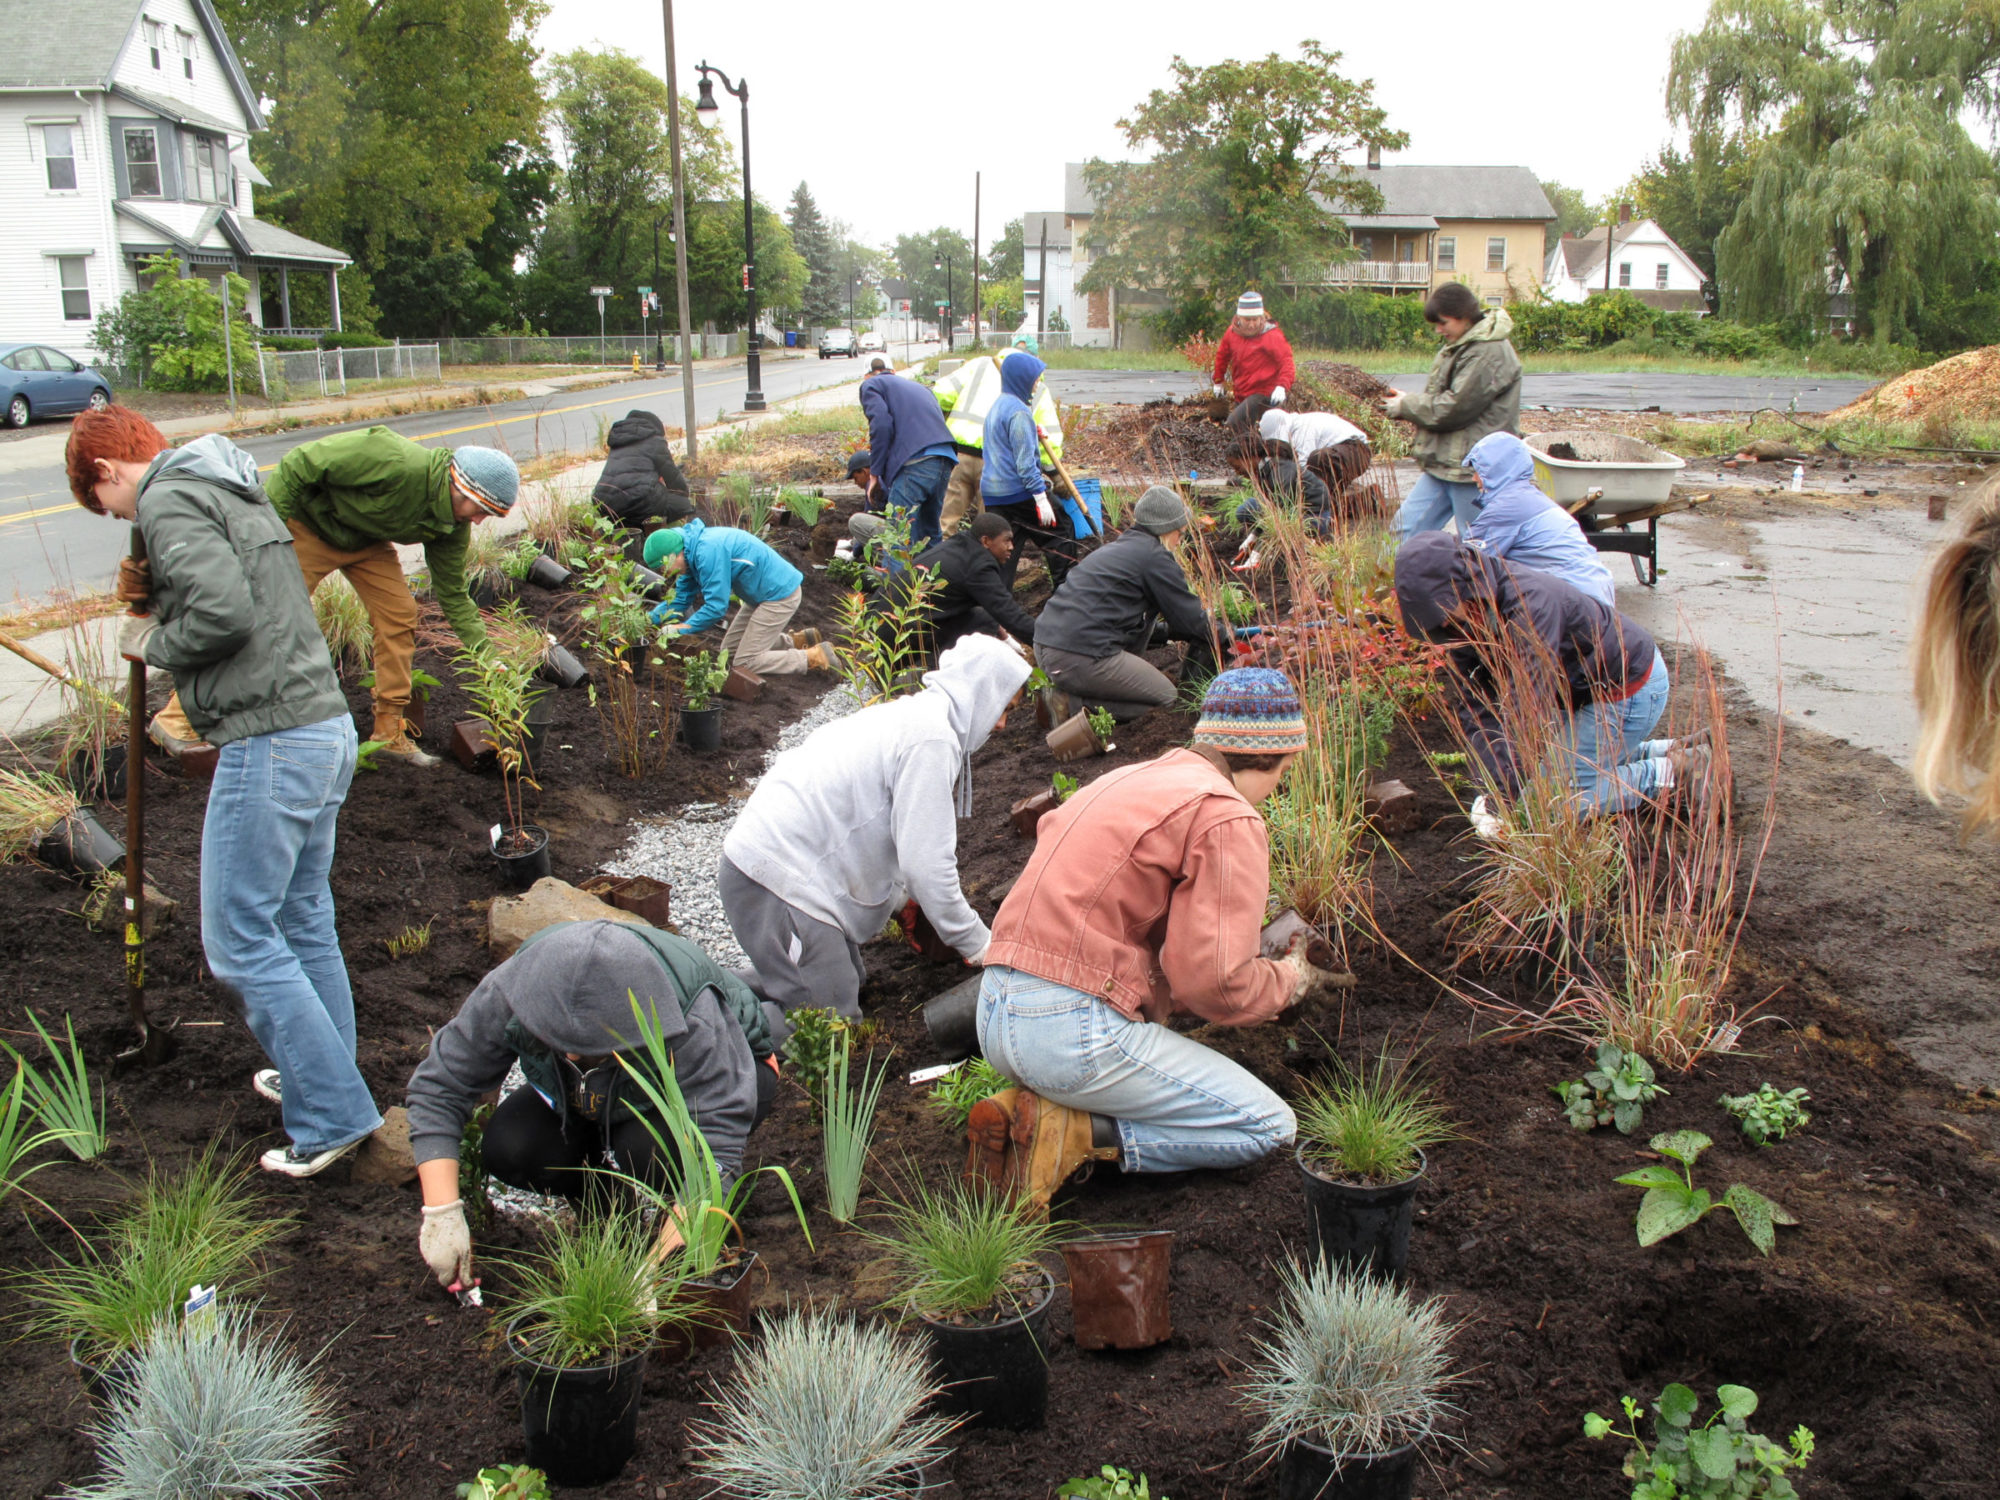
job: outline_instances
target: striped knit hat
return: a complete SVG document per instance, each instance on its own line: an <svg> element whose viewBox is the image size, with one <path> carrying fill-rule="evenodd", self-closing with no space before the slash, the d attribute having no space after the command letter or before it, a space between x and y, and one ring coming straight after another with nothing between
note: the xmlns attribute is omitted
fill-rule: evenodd
<svg viewBox="0 0 2000 1500"><path fill-rule="evenodd" d="M1237 316L1255 316L1264 314L1266 310L1264 300L1259 292L1252 290L1243 292L1237 301L1235 311Z"/></svg>
<svg viewBox="0 0 2000 1500"><path fill-rule="evenodd" d="M1301 705L1293 685L1283 672L1266 668L1236 668L1219 673L1212 679L1204 698L1202 712L1190 743L1245 754L1283 754L1304 750L1307 740Z"/></svg>
<svg viewBox="0 0 2000 1500"><path fill-rule="evenodd" d="M452 474L459 484L490 516L505 516L510 510L518 495L520 480L518 468L510 456L496 449L477 446L462 446L453 450L451 465Z"/></svg>

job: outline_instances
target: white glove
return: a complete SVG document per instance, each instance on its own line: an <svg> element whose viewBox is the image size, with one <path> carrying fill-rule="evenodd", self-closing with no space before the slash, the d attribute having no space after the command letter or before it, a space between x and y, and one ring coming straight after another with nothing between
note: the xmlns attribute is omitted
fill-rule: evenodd
<svg viewBox="0 0 2000 1500"><path fill-rule="evenodd" d="M1286 399L1287 393L1285 387L1278 386L1273 388L1269 399L1273 405L1283 405Z"/></svg>
<svg viewBox="0 0 2000 1500"><path fill-rule="evenodd" d="M1280 969L1288 972L1290 981L1288 1005L1297 1004L1304 996L1311 982L1311 972L1302 951L1295 949L1277 961Z"/></svg>
<svg viewBox="0 0 2000 1500"><path fill-rule="evenodd" d="M1043 526L1052 527L1056 524L1056 514L1047 497L1046 491L1037 491L1034 495L1038 518Z"/></svg>
<svg viewBox="0 0 2000 1500"><path fill-rule="evenodd" d="M461 1199L448 1204L423 1207L419 1249L440 1285L448 1291L473 1286L471 1238Z"/></svg>
<svg viewBox="0 0 2000 1500"><path fill-rule="evenodd" d="M1490 841L1500 839L1505 832L1505 826L1501 818L1492 811L1488 798L1484 794L1477 796L1469 812L1469 819L1477 836Z"/></svg>
<svg viewBox="0 0 2000 1500"><path fill-rule="evenodd" d="M118 637L118 648L121 656L126 660L142 663L146 661L146 645L151 635L160 628L160 620L150 616L127 616L121 626Z"/></svg>
<svg viewBox="0 0 2000 1500"><path fill-rule="evenodd" d="M1216 397L1222 396L1224 392L1224 388L1221 384L1217 383L1212 385L1212 395Z"/></svg>
<svg viewBox="0 0 2000 1500"><path fill-rule="evenodd" d="M1384 403L1384 412L1387 417L1396 418L1401 417L1401 409L1402 393L1398 391L1391 394Z"/></svg>

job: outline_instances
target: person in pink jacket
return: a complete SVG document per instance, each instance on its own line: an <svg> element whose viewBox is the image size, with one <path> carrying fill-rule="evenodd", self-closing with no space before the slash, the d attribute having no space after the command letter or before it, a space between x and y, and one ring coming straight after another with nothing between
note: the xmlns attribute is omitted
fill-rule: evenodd
<svg viewBox="0 0 2000 1500"><path fill-rule="evenodd" d="M1304 992L1308 972L1299 953L1275 960L1260 956L1260 934L1269 885L1269 849L1259 803L1274 791L1307 739L1299 698L1282 672L1255 668L1227 670L1213 678L1190 746L1109 774L1074 795L1040 824L1036 851L994 918L977 1014L980 1047L988 1061L1017 1085L976 1105L970 1118L967 1176L1024 1196L1044 1212L1054 1191L1087 1161L1116 1161L1125 1172L1163 1172L1242 1165L1289 1145L1297 1130L1292 1109L1246 1069L1164 1024L1180 1012L1220 1025L1249 1026L1276 1018Z"/></svg>

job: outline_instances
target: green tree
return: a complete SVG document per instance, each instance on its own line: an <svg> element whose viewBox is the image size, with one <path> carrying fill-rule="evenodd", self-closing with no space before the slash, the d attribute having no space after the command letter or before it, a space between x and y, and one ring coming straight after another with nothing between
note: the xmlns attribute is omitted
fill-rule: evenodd
<svg viewBox="0 0 2000 1500"><path fill-rule="evenodd" d="M401 334L446 337L463 334L505 332L523 326L517 265L532 243L556 191L557 167L544 149L509 142L496 149L483 169L498 186L491 218L478 237L467 245L431 253L418 242L393 241L373 282L383 324Z"/></svg>
<svg viewBox="0 0 2000 1500"><path fill-rule="evenodd" d="M985 281L996 284L1023 279L1025 262L1024 219L1017 217L1006 224L982 263L982 276Z"/></svg>
<svg viewBox="0 0 2000 1500"><path fill-rule="evenodd" d="M960 315L969 315L971 304L971 247L964 234L942 226L926 233L899 236L892 252L897 276L908 284L913 316L926 320L938 319L937 303L951 296ZM949 276L941 263L950 256Z"/></svg>
<svg viewBox="0 0 2000 1500"><path fill-rule="evenodd" d="M843 315L858 325L880 315L887 308L879 289L884 278L895 274L895 264L889 252L863 244L853 236L850 226L840 221L828 220L828 231L843 302Z"/></svg>
<svg viewBox="0 0 2000 1500"><path fill-rule="evenodd" d="M688 215L690 297L693 320L731 330L743 328L747 315L747 303L741 281L741 269L745 260L741 201L691 203ZM766 204L755 204L757 279L761 309L796 309L800 304L808 275L805 261L794 248L788 226Z"/></svg>
<svg viewBox="0 0 2000 1500"><path fill-rule="evenodd" d="M1171 88L1156 90L1119 124L1130 147L1149 153L1145 162L1116 164L1092 159L1083 171L1099 205L1088 236L1093 258L1081 286L1087 291L1123 286L1162 291L1169 307L1161 323L1169 333L1220 325L1225 307L1243 288L1311 284L1352 249L1340 214L1378 211L1382 194L1361 174L1342 167L1342 156L1371 146L1392 151L1408 144L1405 133L1389 130L1368 81L1351 81L1336 71L1342 55L1307 39L1296 61L1275 54L1247 63L1231 60L1201 69L1175 56Z"/></svg>
<svg viewBox="0 0 2000 1500"><path fill-rule="evenodd" d="M1959 119L1968 108L1991 122L2000 116L2000 31L1984 8L1881 0L1716 0L1701 30L1677 40L1666 93L1670 117L1694 130L1755 143L1746 193L1716 244L1723 311L1747 321L1785 319L1801 330L1818 328L1833 291L1851 290L1860 327L1879 344L1910 336L1923 320L1926 304L1976 285L1992 255L2000 214L1993 159L1970 139Z"/></svg>
<svg viewBox="0 0 2000 1500"><path fill-rule="evenodd" d="M1712 312L1718 309L1716 247L1720 234L1731 223L1747 192L1753 148L1739 136L1722 137L1713 132L1696 132L1685 152L1668 143L1621 190L1620 197L1633 203L1638 214L1653 220L1698 263L1707 282L1705 293Z"/></svg>
<svg viewBox="0 0 2000 1500"><path fill-rule="evenodd" d="M799 321L808 326L831 326L844 320L846 301L841 269L836 264L835 249L828 225L820 212L807 184L802 181L794 191L788 220L794 248L806 264L808 276L802 295Z"/></svg>
<svg viewBox="0 0 2000 1500"><path fill-rule="evenodd" d="M1557 219L1545 226L1544 259L1564 234L1582 234L1603 221L1604 215L1580 189L1573 188L1552 179L1541 179L1540 184L1551 205L1557 212Z"/></svg>

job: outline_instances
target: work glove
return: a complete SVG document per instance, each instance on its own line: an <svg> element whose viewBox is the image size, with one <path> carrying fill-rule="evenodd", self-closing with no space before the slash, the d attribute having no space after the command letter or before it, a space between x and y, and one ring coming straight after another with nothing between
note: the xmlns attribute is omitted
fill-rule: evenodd
<svg viewBox="0 0 2000 1500"><path fill-rule="evenodd" d="M660 602L649 611L649 620L655 625L664 624L671 616L673 612L672 600Z"/></svg>
<svg viewBox="0 0 2000 1500"><path fill-rule="evenodd" d="M1483 794L1476 797L1468 816L1476 834L1484 840L1494 841L1503 837L1506 831L1506 825L1493 809L1488 797Z"/></svg>
<svg viewBox="0 0 2000 1500"><path fill-rule="evenodd" d="M1385 416L1393 419L1402 417L1401 403L1402 392L1393 392L1384 402L1383 409Z"/></svg>
<svg viewBox="0 0 2000 1500"><path fill-rule="evenodd" d="M676 622L667 624L659 633L658 640L664 642L678 638L687 632L682 624Z"/></svg>
<svg viewBox="0 0 2000 1500"><path fill-rule="evenodd" d="M127 616L121 626L118 638L118 648L121 656L127 660L142 663L146 662L146 645L150 638L160 627L159 621L149 616Z"/></svg>
<svg viewBox="0 0 2000 1500"><path fill-rule="evenodd" d="M1286 388L1277 385L1270 393L1271 404L1275 406L1281 406L1285 403L1287 394Z"/></svg>
<svg viewBox="0 0 2000 1500"><path fill-rule="evenodd" d="M472 1270L472 1242L461 1199L448 1204L423 1207L420 1237L420 1250L438 1282L445 1290L455 1292L475 1285Z"/></svg>
<svg viewBox="0 0 2000 1500"><path fill-rule="evenodd" d="M1303 999L1311 984L1312 972L1303 952L1304 935L1301 935L1300 944L1276 962L1289 980L1287 1005L1296 1005Z"/></svg>
<svg viewBox="0 0 2000 1500"><path fill-rule="evenodd" d="M1212 384L1211 392L1213 397L1221 397L1224 393L1224 387L1219 383Z"/></svg>
<svg viewBox="0 0 2000 1500"><path fill-rule="evenodd" d="M1054 527L1056 523L1056 515L1045 490L1033 492L1038 518L1044 527Z"/></svg>
<svg viewBox="0 0 2000 1500"><path fill-rule="evenodd" d="M151 598L150 566L148 561L125 558L120 560L114 594L122 604L143 604Z"/></svg>

